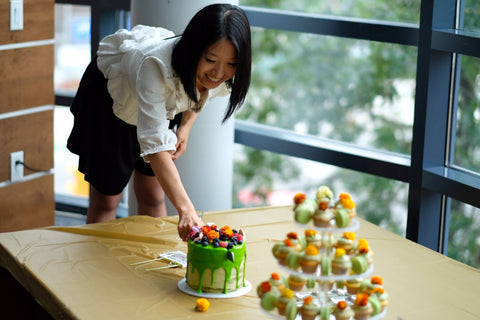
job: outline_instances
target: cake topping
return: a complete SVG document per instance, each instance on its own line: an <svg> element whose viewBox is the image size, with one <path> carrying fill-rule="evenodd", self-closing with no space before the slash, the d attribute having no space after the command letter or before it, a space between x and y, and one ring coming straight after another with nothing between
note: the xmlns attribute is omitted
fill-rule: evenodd
<svg viewBox="0 0 480 320"><path fill-rule="evenodd" d="M344 300L340 301L337 304L337 308L341 310L344 310L347 306L347 305L346 301L342 301Z"/></svg>
<svg viewBox="0 0 480 320"><path fill-rule="evenodd" d="M317 247L313 245L309 245L311 244L307 245L306 249L305 250L305 254L311 256L315 256L319 254L319 251Z"/></svg>
<svg viewBox="0 0 480 320"><path fill-rule="evenodd" d="M277 280L280 280L280 277L278 273L272 273L271 275L271 279L279 281Z"/></svg>
<svg viewBox="0 0 480 320"><path fill-rule="evenodd" d="M323 201L318 204L318 209L324 211L327 209L328 209L328 202L323 202Z"/></svg>
<svg viewBox="0 0 480 320"><path fill-rule="evenodd" d="M362 254L363 253L367 253L369 252L369 248L368 241L364 239L359 239L358 244L358 252Z"/></svg>
<svg viewBox="0 0 480 320"><path fill-rule="evenodd" d="M228 226L225 226L221 228L220 231L228 237L232 237L234 233L233 233L232 229Z"/></svg>
<svg viewBox="0 0 480 320"><path fill-rule="evenodd" d="M354 232L352 231L348 231L350 232L344 232L343 234L343 238L350 240L352 240L352 241L356 239L356 236Z"/></svg>
<svg viewBox="0 0 480 320"><path fill-rule="evenodd" d="M203 312L207 311L210 305L209 301L205 298L198 298L196 302L196 310L202 312Z"/></svg>
<svg viewBox="0 0 480 320"><path fill-rule="evenodd" d="M296 205L301 204L304 200L305 202L306 196L306 194L302 193L297 193L297 195L296 193L293 200Z"/></svg>
<svg viewBox="0 0 480 320"><path fill-rule="evenodd" d="M261 292L265 293L270 291L272 287L270 283L271 282L265 281L264 281L260 284L260 288Z"/></svg>
<svg viewBox="0 0 480 320"><path fill-rule="evenodd" d="M292 239L296 239L294 240L298 239L298 236L296 232L290 232L287 234L287 238Z"/></svg>
<svg viewBox="0 0 480 320"><path fill-rule="evenodd" d="M313 299L311 296L308 296L303 299L303 303L304 305L308 305L308 304L312 303Z"/></svg>
<svg viewBox="0 0 480 320"><path fill-rule="evenodd" d="M385 292L385 290L383 288L379 287L375 287L373 290L373 294L384 294Z"/></svg>
<svg viewBox="0 0 480 320"><path fill-rule="evenodd" d="M355 305L362 306L366 306L369 300L369 295L364 293L360 293L356 295L355 304Z"/></svg>
<svg viewBox="0 0 480 320"><path fill-rule="evenodd" d="M245 238L242 231L237 232L236 230L232 229L228 226L225 226L219 229L216 225L212 224L210 225L206 225L202 227L193 226L187 238L199 245L206 246L212 245L215 248L222 247L220 248L232 249L234 246L243 244L244 238Z"/></svg>
<svg viewBox="0 0 480 320"><path fill-rule="evenodd" d="M219 234L218 232L214 230L209 230L211 231L208 231L206 235L209 241L212 241L214 239L219 238Z"/></svg>
<svg viewBox="0 0 480 320"><path fill-rule="evenodd" d="M339 249L336 249L335 254L335 258L339 258L345 255L346 253L345 249L341 248L337 248Z"/></svg>
<svg viewBox="0 0 480 320"><path fill-rule="evenodd" d="M286 238L284 241L284 244L289 247L293 247L294 245L291 240L290 238Z"/></svg>
<svg viewBox="0 0 480 320"><path fill-rule="evenodd" d="M342 206L347 209L353 209L355 208L355 204L353 200L351 198L350 194L346 193L340 193L339 198L339 200Z"/></svg>
<svg viewBox="0 0 480 320"><path fill-rule="evenodd" d="M317 232L316 230L310 229L306 229L305 232L305 237L307 237L307 238L316 236Z"/></svg>
<svg viewBox="0 0 480 320"><path fill-rule="evenodd" d="M294 296L294 294L292 290L288 288L284 288L281 292L281 296L286 297L288 299L292 299Z"/></svg>
<svg viewBox="0 0 480 320"><path fill-rule="evenodd" d="M372 284L381 285L383 284L383 279L381 277L377 276L373 276L371 279L371 282Z"/></svg>
<svg viewBox="0 0 480 320"><path fill-rule="evenodd" d="M333 197L333 193L329 187L325 186L320 186L317 191L316 196L317 199L328 198L328 199L332 199Z"/></svg>

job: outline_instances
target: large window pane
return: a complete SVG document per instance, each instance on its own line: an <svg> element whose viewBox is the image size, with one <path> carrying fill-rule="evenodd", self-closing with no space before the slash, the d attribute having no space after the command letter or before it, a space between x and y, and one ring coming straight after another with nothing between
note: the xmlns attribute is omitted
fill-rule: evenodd
<svg viewBox="0 0 480 320"><path fill-rule="evenodd" d="M303 12L319 14L327 14L332 15L371 19L384 20L399 22L419 23L420 5L421 0L401 0L383 1L361 0L330 0L318 1L302 0L298 1L286 0L266 1L268 0L240 0L238 4L243 5Z"/></svg>
<svg viewBox="0 0 480 320"><path fill-rule="evenodd" d="M328 185L335 193L337 197L340 192L349 192L356 203L358 216L397 234L405 236L407 211L408 185L389 179L381 178L312 161L255 149L235 144L234 185L233 208L268 205L291 205L296 192L304 192L310 197L314 197L317 188L322 185Z"/></svg>
<svg viewBox="0 0 480 320"><path fill-rule="evenodd" d="M410 155L414 102L416 55L416 48L390 44L272 30L254 28L252 32L253 50L253 63L252 82L247 101L238 114L238 118L317 136Z"/></svg>
<svg viewBox="0 0 480 320"><path fill-rule="evenodd" d="M55 61L54 78L55 90L57 94L74 96L82 75L86 67L91 60L90 31L91 20L90 7L77 5L55 4Z"/></svg>
<svg viewBox="0 0 480 320"><path fill-rule="evenodd" d="M480 172L480 59L463 55L461 65L461 69L459 85L459 94L457 116L455 144L454 163L469 170Z"/></svg>
<svg viewBox="0 0 480 320"><path fill-rule="evenodd" d="M452 258L477 268L480 268L480 209L452 199L451 202L451 209L449 223L448 251L447 255Z"/></svg>

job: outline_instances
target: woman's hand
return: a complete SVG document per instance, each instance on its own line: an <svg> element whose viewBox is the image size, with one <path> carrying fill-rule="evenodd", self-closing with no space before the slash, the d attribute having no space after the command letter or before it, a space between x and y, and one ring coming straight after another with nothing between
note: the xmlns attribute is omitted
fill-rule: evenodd
<svg viewBox="0 0 480 320"><path fill-rule="evenodd" d="M192 127L197 117L197 113L190 111L184 111L182 115L182 121L176 133L177 137L176 151L173 153L172 158L174 160L178 159L186 150L189 136Z"/></svg>
<svg viewBox="0 0 480 320"><path fill-rule="evenodd" d="M177 169L172 159L172 155L167 151L147 155L146 158L150 163L161 186L167 196L179 214L178 232L181 239L185 241L191 229L194 225L203 226L204 224L198 216L192 203L186 192L182 183Z"/></svg>
<svg viewBox="0 0 480 320"><path fill-rule="evenodd" d="M193 226L198 226L200 227L205 225L205 224L197 214L195 211L191 212L190 210L189 212L179 213L179 220L177 228L179 236L183 241L187 241L188 239L187 238Z"/></svg>
<svg viewBox="0 0 480 320"><path fill-rule="evenodd" d="M172 154L172 159L175 160L179 158L186 150L188 141L189 131L191 131L183 128L185 127L180 127L177 131L176 133L177 137L176 151Z"/></svg>

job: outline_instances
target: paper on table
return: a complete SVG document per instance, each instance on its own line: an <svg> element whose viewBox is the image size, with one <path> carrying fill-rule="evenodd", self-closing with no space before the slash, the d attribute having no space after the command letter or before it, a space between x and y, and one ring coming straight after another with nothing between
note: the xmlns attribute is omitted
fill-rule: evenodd
<svg viewBox="0 0 480 320"><path fill-rule="evenodd" d="M168 252L160 254L159 256L165 260L172 262L179 265L183 268L185 268L187 265L187 255L184 253L180 251L174 251L172 252Z"/></svg>

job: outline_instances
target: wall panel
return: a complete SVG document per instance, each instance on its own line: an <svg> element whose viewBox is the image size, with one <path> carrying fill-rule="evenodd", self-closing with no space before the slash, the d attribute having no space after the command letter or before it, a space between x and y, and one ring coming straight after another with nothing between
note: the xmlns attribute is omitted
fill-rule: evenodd
<svg viewBox="0 0 480 320"><path fill-rule="evenodd" d="M53 45L42 45L42 46L0 51L0 113L4 113L27 108L54 103L53 73L54 67L53 55L54 49Z"/></svg>
<svg viewBox="0 0 480 320"><path fill-rule="evenodd" d="M28 229L49 226L54 224L54 209L55 209L53 188L54 180L53 173L36 179L9 185L8 187L0 188L0 232L12 231Z"/></svg>
<svg viewBox="0 0 480 320"><path fill-rule="evenodd" d="M24 151L24 161L28 166L46 171L53 168L53 110L42 112L0 120L0 136L3 142L0 146L0 164L10 163L10 153L22 150ZM8 165L0 165L0 182L10 180L10 169ZM27 169L24 169L24 174L27 175L33 173Z"/></svg>
<svg viewBox="0 0 480 320"><path fill-rule="evenodd" d="M24 29L17 31L10 31L10 0L0 0L0 232L13 231L54 225L54 209L55 211L53 165L53 113L54 93L53 82L54 58L54 0L23 0L24 16ZM24 168L24 179L13 184L10 180L10 153L24 150L24 162L30 167L41 170L38 172Z"/></svg>
<svg viewBox="0 0 480 320"><path fill-rule="evenodd" d="M7 44L39 40L50 39L54 38L54 0L23 0L24 12L24 26L23 30L15 31L10 31L10 0L0 0L0 44Z"/></svg>

